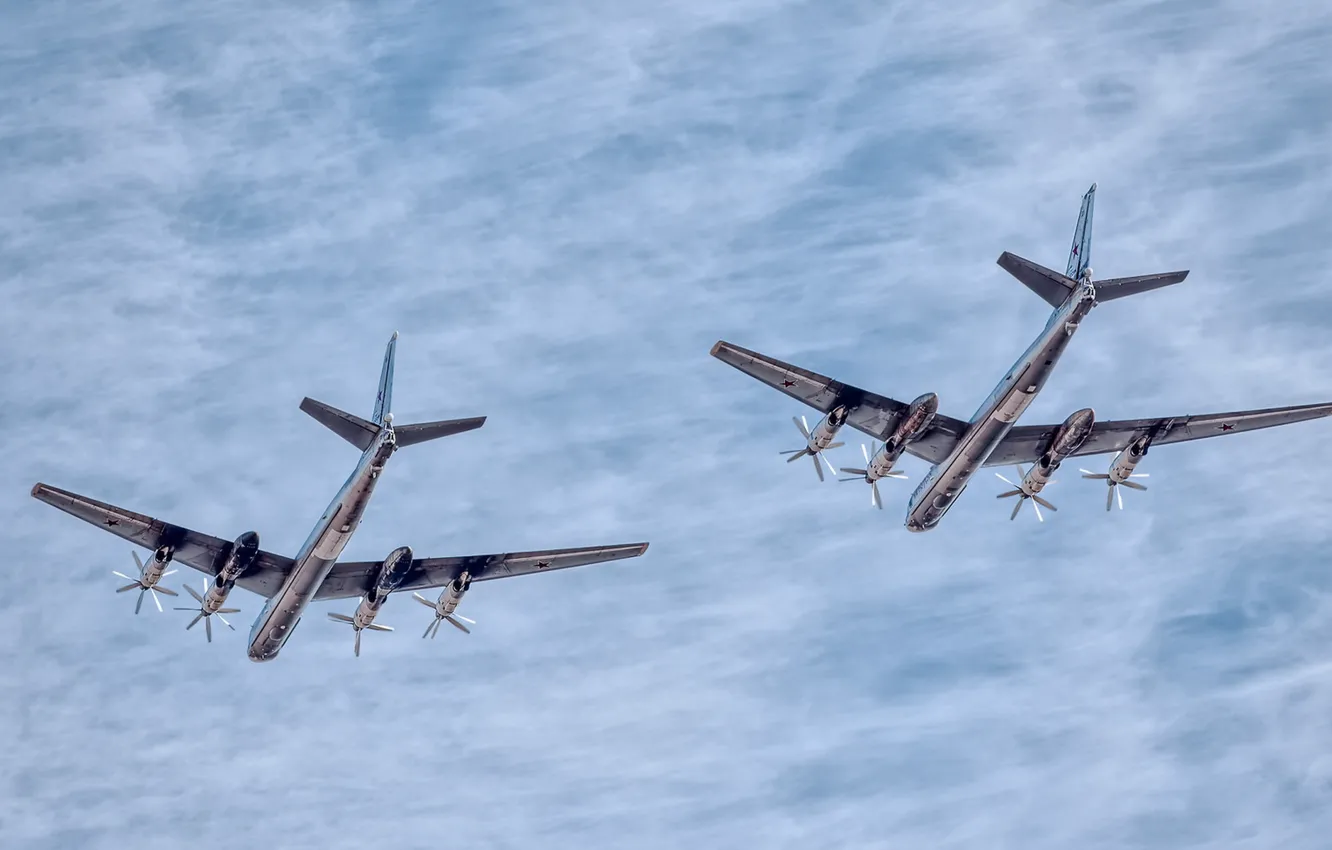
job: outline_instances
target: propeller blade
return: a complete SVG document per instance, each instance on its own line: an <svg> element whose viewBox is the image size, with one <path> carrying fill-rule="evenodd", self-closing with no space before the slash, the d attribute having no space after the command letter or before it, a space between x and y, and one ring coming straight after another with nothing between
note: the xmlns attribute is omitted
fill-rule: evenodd
<svg viewBox="0 0 1332 850"><path fill-rule="evenodd" d="M160 599L155 591L151 587L149 591L156 606L160 614L163 610Z"/></svg>
<svg viewBox="0 0 1332 850"><path fill-rule="evenodd" d="M147 592L147 588L140 591L140 592L136 602L135 615L138 615L140 611L145 593Z"/></svg>
<svg viewBox="0 0 1332 850"><path fill-rule="evenodd" d="M864 476L858 476L854 477L840 478L837 480L843 482L854 481L863 481L865 480Z"/></svg>
<svg viewBox="0 0 1332 850"><path fill-rule="evenodd" d="M824 447L824 450L828 450L841 447L845 445L845 441L836 441L838 442L833 442Z"/></svg>
<svg viewBox="0 0 1332 850"><path fill-rule="evenodd" d="M228 613L239 613L241 609L233 608L219 608L215 613L227 614Z"/></svg>
<svg viewBox="0 0 1332 850"><path fill-rule="evenodd" d="M353 617L343 614L335 612L328 612L328 618L335 621L352 624L354 621Z"/></svg>
<svg viewBox="0 0 1332 850"><path fill-rule="evenodd" d="M822 458L829 471L835 476L838 472L821 452L818 457ZM839 444L833 444L827 448L831 448Z"/></svg>
<svg viewBox="0 0 1332 850"><path fill-rule="evenodd" d="M799 459L809 453L809 450L807 449L796 450L789 452L782 452L779 454L788 454L792 455L787 459L788 464L796 460Z"/></svg>
<svg viewBox="0 0 1332 850"><path fill-rule="evenodd" d="M211 616L204 616L205 628L208 643L212 642Z"/></svg>
<svg viewBox="0 0 1332 850"><path fill-rule="evenodd" d="M870 463L870 455L866 445L862 443L861 446L863 455L867 468Z"/></svg>
<svg viewBox="0 0 1332 850"><path fill-rule="evenodd" d="M1053 512L1057 512L1058 509L1052 504L1040 496L1033 495L1032 498L1034 502L1044 507Z"/></svg>
<svg viewBox="0 0 1332 850"><path fill-rule="evenodd" d="M997 499L1009 498L1013 496L1019 496L1023 495L1021 489L1014 489L997 495Z"/></svg>
<svg viewBox="0 0 1332 850"><path fill-rule="evenodd" d="M1111 508L1116 489L1112 483L1107 489L1106 510L1108 513L1111 509Z"/></svg>
<svg viewBox="0 0 1332 850"><path fill-rule="evenodd" d="M203 597L190 586L187 584L182 585L188 593L197 601L202 605L204 601ZM207 591L207 585L205 585L205 594Z"/></svg>
<svg viewBox="0 0 1332 850"><path fill-rule="evenodd" d="M167 595L167 596L176 597L178 596L177 592L168 588L160 586L154 586L154 590L159 593Z"/></svg>
<svg viewBox="0 0 1332 850"><path fill-rule="evenodd" d="M1021 489L1019 485L1008 479L1000 473L995 472L996 476L1002 481L1012 487Z"/></svg>
<svg viewBox="0 0 1332 850"><path fill-rule="evenodd" d="M113 575L129 581L135 582L137 584L139 583L139 579L134 578L128 575L122 573L118 571L113 571Z"/></svg>
<svg viewBox="0 0 1332 850"><path fill-rule="evenodd" d="M812 461L819 479L822 483L825 479L822 467L819 462L819 458L817 453L812 453L811 456Z"/></svg>
<svg viewBox="0 0 1332 850"><path fill-rule="evenodd" d="M882 510L883 506L879 490L877 485L877 481L871 482L872 498L872 504L879 509Z"/></svg>
<svg viewBox="0 0 1332 850"><path fill-rule="evenodd" d="M1146 491L1147 487L1132 481L1127 480L1120 482L1123 486L1140 491Z"/></svg>
<svg viewBox="0 0 1332 850"><path fill-rule="evenodd" d="M476 621L464 616L455 613L453 616L458 619L470 625L476 625Z"/></svg>
<svg viewBox="0 0 1332 850"><path fill-rule="evenodd" d="M808 440L810 436L810 431L803 415L797 418L793 416L792 419L796 426L800 431L804 437Z"/></svg>
<svg viewBox="0 0 1332 850"><path fill-rule="evenodd" d="M144 566L136 550L132 550L131 553L134 560L139 571L140 575L142 575L144 571Z"/></svg>
<svg viewBox="0 0 1332 850"><path fill-rule="evenodd" d="M867 469L849 468L840 468L841 472L859 476L863 476L867 474Z"/></svg>
<svg viewBox="0 0 1332 850"><path fill-rule="evenodd" d="M431 631L435 626L439 619L435 619L437 620L431 622L423 633L421 638L423 639L427 638L430 634Z"/></svg>
<svg viewBox="0 0 1332 850"><path fill-rule="evenodd" d="M394 628L381 624L372 622L372 623L367 624L366 628L370 630L385 632L392 632Z"/></svg>
<svg viewBox="0 0 1332 850"><path fill-rule="evenodd" d="M200 610L187 626L186 629L187 631L191 629L199 620L204 618L205 616ZM180 610L195 610L193 609L177 609Z"/></svg>
<svg viewBox="0 0 1332 850"><path fill-rule="evenodd" d="M451 615L447 615L442 619L444 619L464 633L470 634L470 630L467 626L460 622Z"/></svg>
<svg viewBox="0 0 1332 850"><path fill-rule="evenodd" d="M1108 474L1098 473L1094 473L1085 469L1080 469L1083 478L1098 480L1106 480L1110 477Z"/></svg>
<svg viewBox="0 0 1332 850"><path fill-rule="evenodd" d="M1023 498L1018 499L1010 516L1010 521L1014 520L1021 507L1021 505L1025 499Z"/></svg>
<svg viewBox="0 0 1332 850"><path fill-rule="evenodd" d="M899 471L892 471L888 473L883 477L894 478L904 480L908 478L908 476L906 473Z"/></svg>
<svg viewBox="0 0 1332 850"><path fill-rule="evenodd" d="M176 573L179 570L174 569L163 572L160 576L165 577Z"/></svg>
<svg viewBox="0 0 1332 850"><path fill-rule="evenodd" d="M121 587L116 590L117 593L121 593L138 588L142 587L140 583L136 581L137 582L127 585Z"/></svg>
<svg viewBox="0 0 1332 850"><path fill-rule="evenodd" d="M221 616L221 610L227 610L225 609L219 609L219 612L216 612L216 615L219 620L230 629L235 632L235 627L227 620Z"/></svg>
<svg viewBox="0 0 1332 850"><path fill-rule="evenodd" d="M443 622L443 618L438 616L432 624L433 630L431 637L432 641L438 635L439 629Z"/></svg>
<svg viewBox="0 0 1332 850"><path fill-rule="evenodd" d="M434 602L427 599L419 593L413 591L412 597L420 603L433 609L436 607Z"/></svg>
<svg viewBox="0 0 1332 850"><path fill-rule="evenodd" d="M1039 522L1043 522L1043 517L1041 513L1039 503L1033 498L1033 507Z"/></svg>
<svg viewBox="0 0 1332 850"><path fill-rule="evenodd" d="M354 645L354 655L359 658L361 643L361 630L355 630Z"/></svg>
<svg viewBox="0 0 1332 850"><path fill-rule="evenodd" d="M1115 488L1115 492L1117 499L1119 508L1121 511L1124 509L1123 505L1122 492L1119 488Z"/></svg>

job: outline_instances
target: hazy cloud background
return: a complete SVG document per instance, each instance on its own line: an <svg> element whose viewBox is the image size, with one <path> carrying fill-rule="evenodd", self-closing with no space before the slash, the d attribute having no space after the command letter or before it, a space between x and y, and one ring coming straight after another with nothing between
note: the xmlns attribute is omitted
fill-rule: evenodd
<svg viewBox="0 0 1332 850"><path fill-rule="evenodd" d="M993 501L1002 485L984 473L936 532L913 536L900 527L912 482L888 485L880 514L862 485L823 483L776 453L799 445L793 404L706 355L721 337L901 399L936 390L949 414L966 417L1044 321L1046 306L992 264L1005 248L1061 269L1081 192L1099 182L1094 267L1102 277L1190 267L1185 286L1098 308L1026 421L1056 421L1085 404L1110 419L1332 400L1327 279L1332 180L1332 8L1312 2L920 3L687 2L670 4L178 3L13 4L0 16L0 386L7 567L0 576L0 838L13 847L745 847L1324 847L1332 828L1332 690L1326 422L1156 451L1145 466L1152 488L1106 516L1100 490L1068 468L1048 495L1061 509L1042 526ZM315 612L275 664L249 663L242 636L262 601L238 591L240 629L208 646L180 612L134 616L109 571L132 566L128 545L28 498L37 479L229 538L253 527L269 550L294 552L356 456L296 408L303 394L367 415L384 341L400 330L395 412L400 421L488 414L483 430L400 453L347 556L373 559L406 542L425 555L651 540L642 560L476 587L462 608L479 627L423 644L424 608L395 599L355 660L350 631ZM834 461L859 460L854 436Z"/></svg>

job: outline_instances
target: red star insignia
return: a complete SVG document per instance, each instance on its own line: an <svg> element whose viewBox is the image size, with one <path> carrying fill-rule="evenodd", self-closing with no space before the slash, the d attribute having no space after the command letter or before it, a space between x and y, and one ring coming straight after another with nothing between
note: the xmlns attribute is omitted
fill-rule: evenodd
<svg viewBox="0 0 1332 850"><path fill-rule="evenodd" d="M788 388L795 386L795 382L790 380L785 380L781 383L783 387Z"/></svg>
<svg viewBox="0 0 1332 850"><path fill-rule="evenodd" d="M114 526L119 524L118 520L113 518L109 518L105 520L105 524L109 526Z"/></svg>
<svg viewBox="0 0 1332 850"><path fill-rule="evenodd" d="M1220 430L1225 431L1230 431L1234 428L1233 424L1223 424L1219 426Z"/></svg>
<svg viewBox="0 0 1332 850"><path fill-rule="evenodd" d="M538 569L542 569L546 568L550 566L550 562L546 561L539 561L535 564Z"/></svg>

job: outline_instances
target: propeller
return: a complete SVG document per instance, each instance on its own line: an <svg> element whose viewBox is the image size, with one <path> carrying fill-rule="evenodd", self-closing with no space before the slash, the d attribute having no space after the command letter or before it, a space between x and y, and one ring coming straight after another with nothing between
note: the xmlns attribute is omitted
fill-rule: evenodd
<svg viewBox="0 0 1332 850"><path fill-rule="evenodd" d="M1083 478L1095 480L1106 480L1108 485L1106 505L1106 510L1110 512L1112 500L1117 500L1120 511L1124 509L1122 493L1118 488L1117 484L1140 491L1147 491L1146 486L1128 479L1150 477L1149 473L1134 473L1129 475L1127 480L1116 482L1107 474L1095 473L1085 469L1080 469Z"/></svg>
<svg viewBox="0 0 1332 850"><path fill-rule="evenodd" d="M198 609L187 607L176 607L174 610L197 611L196 615L185 628L188 632L201 618L204 622L208 643L212 642L211 618L215 614L220 621L230 629L235 631L235 627L221 614L238 613L241 609L233 608L219 608L212 612L208 612L206 608L205 597L209 589L209 583L205 582L203 596L187 584L183 584L184 589L200 604Z"/></svg>
<svg viewBox="0 0 1332 850"><path fill-rule="evenodd" d="M779 452L784 455L791 455L787 460L788 464L806 455L811 457L817 474L821 482L825 480L824 472L819 462L821 451L813 451L807 446L798 450L792 450ZM805 417L803 415L799 417L792 417L794 423L808 443L811 437L811 433L808 427ZM837 448L843 446L845 442L832 442L825 449ZM835 475L837 471L825 457L824 462L830 471Z"/></svg>
<svg viewBox="0 0 1332 850"><path fill-rule="evenodd" d="M354 618L350 616L333 612L329 612L328 617L332 620L345 623L352 625L355 633L354 642L354 655L359 658L361 640L361 633L363 629L356 627L356 623ZM372 622L365 624L364 628L376 631L392 632L393 628L388 626Z"/></svg>
<svg viewBox="0 0 1332 850"><path fill-rule="evenodd" d="M437 634L442 621L447 621L452 625L465 633L470 634L470 629L464 624L477 625L475 621L461 615L451 614L440 614L435 603L429 600L418 593L413 592L412 596L420 603L432 609L435 613L435 618L422 635L423 639L427 637L434 638Z"/></svg>
<svg viewBox="0 0 1332 850"><path fill-rule="evenodd" d="M136 616L140 611L145 594L150 594L160 613L163 609L157 594L159 592L173 597L178 596L176 592L167 588L144 584L145 568L136 551L132 551L132 555L138 568L139 576L135 578L115 570L112 574L132 583L118 588L116 592L121 593L138 588L140 592L135 607ZM174 569L163 573L161 577L175 573Z"/></svg>
<svg viewBox="0 0 1332 850"><path fill-rule="evenodd" d="M862 443L861 448L865 463L865 468L841 468L841 472L849 474L856 477L838 479L842 481L868 481L868 468L871 464L871 456L878 453L879 449L877 442L874 442L872 451ZM872 496L871 501L872 505L882 510L882 502L876 480L867 482L871 485ZM893 470L881 477L900 479L905 479L908 477L905 473Z"/></svg>
<svg viewBox="0 0 1332 850"><path fill-rule="evenodd" d="M1002 481L1014 488L998 495L996 498L1000 499L1020 496L1010 516L1010 520L1014 520L1023 502L1029 499L1032 501L1037 520L1043 523L1044 519L1039 508L1043 506L1053 512L1058 511L1055 506L1038 495L1025 493L1020 484L1015 483L996 471L996 476ZM1026 478L1026 472L1021 465L1016 465L1021 480ZM1052 479L1045 484L1049 486L1055 483Z"/></svg>

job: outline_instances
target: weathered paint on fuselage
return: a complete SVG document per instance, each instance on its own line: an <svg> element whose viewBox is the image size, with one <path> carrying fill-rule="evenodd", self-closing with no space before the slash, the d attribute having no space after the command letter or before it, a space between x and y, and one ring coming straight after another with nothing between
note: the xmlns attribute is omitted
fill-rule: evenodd
<svg viewBox="0 0 1332 850"><path fill-rule="evenodd" d="M385 425L315 526L296 558L292 570L283 586L267 603L252 627L248 654L252 661L266 661L275 658L291 634L304 609L311 601L359 524L383 467L395 448L393 427Z"/></svg>
<svg viewBox="0 0 1332 850"><path fill-rule="evenodd" d="M1095 304L1095 291L1091 284L1084 282L1070 298L1052 313L1043 332L1014 364L973 416L968 429L949 456L931 469L911 497L905 525L909 530L919 532L935 527L965 488L971 477L979 470L1043 387L1080 323Z"/></svg>

